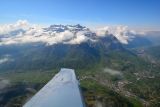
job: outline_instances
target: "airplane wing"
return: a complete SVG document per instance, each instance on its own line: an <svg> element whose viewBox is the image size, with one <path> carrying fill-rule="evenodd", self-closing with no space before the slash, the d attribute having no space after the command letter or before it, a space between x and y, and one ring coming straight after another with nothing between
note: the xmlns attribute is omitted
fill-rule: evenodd
<svg viewBox="0 0 160 107"><path fill-rule="evenodd" d="M23 107L85 107L80 91L79 86L79 82L77 81L75 73L73 69L68 69L64 68L60 70L60 72L55 75L52 80L49 81L41 90L26 103Z"/></svg>

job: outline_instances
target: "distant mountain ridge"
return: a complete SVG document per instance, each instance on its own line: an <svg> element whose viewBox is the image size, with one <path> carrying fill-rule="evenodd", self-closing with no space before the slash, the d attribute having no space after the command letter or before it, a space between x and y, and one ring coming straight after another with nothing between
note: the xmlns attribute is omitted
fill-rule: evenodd
<svg viewBox="0 0 160 107"><path fill-rule="evenodd" d="M14 61L8 61L2 64L0 64L0 69L5 70L15 70L20 68L25 69L48 69L62 66L66 67L68 66L74 68L82 68L94 66L96 64L98 64L105 53L116 50L121 51L125 50L121 44L113 35L109 35L109 36L101 38L99 38L97 42L88 41L80 44L61 44L61 43L53 45L46 46L45 44L32 44L5 46L0 46L0 51L1 49L0 56L3 58L6 54L11 56L9 57L14 59L12 60Z"/></svg>
<svg viewBox="0 0 160 107"><path fill-rule="evenodd" d="M61 43L68 44L79 44L83 42L85 42L89 40L96 42L98 39L106 36L111 35L115 36L122 44L126 44L126 45L130 43L130 41L134 40L134 35L129 31L123 31L124 30L121 28L111 29L105 28L103 29L91 30L88 28L79 24L75 25L52 25L48 27L43 28L45 27L32 26L28 26L23 28L19 27L9 31L3 34L0 33L0 45L21 44L31 43L35 43L42 42L47 44L50 45ZM132 36L127 36L130 35ZM122 29L122 32L121 30ZM109 31L110 30L112 31ZM133 39L130 39L131 38Z"/></svg>
<svg viewBox="0 0 160 107"><path fill-rule="evenodd" d="M0 62L1 60L0 69L2 71L17 71L40 70L48 70L57 68L66 67L81 69L90 68L98 66L102 67L109 66L114 68L114 64L111 63L116 62L115 67L123 69L123 64L119 65L121 61L121 63L127 63L125 60L130 60L130 58L126 59L126 58L121 59L121 57L131 57L131 60L138 58L135 54L127 49L126 50L126 45L130 45L130 41L128 41L128 44L122 44L121 40L126 38L120 31L118 35L119 38L116 36L107 32L106 30L102 30L98 33L78 24L76 25L52 25L47 28L30 28L27 30L15 30L15 35L9 34L1 36L0 41L1 39L0 46Z"/></svg>
<svg viewBox="0 0 160 107"><path fill-rule="evenodd" d="M101 38L110 35L112 35L117 38L118 41L125 47L129 48L133 48L145 46L150 46L156 44L158 44L158 36L151 36L153 35L157 35L160 33L158 32L149 32L146 34L136 32L128 29L124 26L110 27L108 26L100 28L92 29L86 27L79 24L73 25L69 25L55 24L51 25L48 27L44 27L37 25L33 25L29 23L26 21L21 21L21 20L13 24L12 24L1 26L0 37L0 46L3 45L9 45L35 43L42 43L48 45L52 45L60 43L69 44L79 44L81 43L90 41L95 42Z"/></svg>
<svg viewBox="0 0 160 107"><path fill-rule="evenodd" d="M59 32L64 32L66 30L73 31L71 32L85 31L89 31L89 29L84 26L82 26L79 24L75 25L51 25L50 27L46 28L43 29L46 31Z"/></svg>

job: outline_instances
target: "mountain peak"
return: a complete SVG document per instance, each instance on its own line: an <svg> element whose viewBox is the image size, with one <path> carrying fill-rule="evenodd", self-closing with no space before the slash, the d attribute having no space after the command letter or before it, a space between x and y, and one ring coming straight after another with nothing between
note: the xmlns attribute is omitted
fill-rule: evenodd
<svg viewBox="0 0 160 107"><path fill-rule="evenodd" d="M53 25L49 26L51 27L45 28L43 29L46 31L50 31L58 33L59 32L63 32L67 30L72 32L85 31L90 30L84 26L80 25L81 24L71 25L64 25L58 24L60 25L55 24Z"/></svg>

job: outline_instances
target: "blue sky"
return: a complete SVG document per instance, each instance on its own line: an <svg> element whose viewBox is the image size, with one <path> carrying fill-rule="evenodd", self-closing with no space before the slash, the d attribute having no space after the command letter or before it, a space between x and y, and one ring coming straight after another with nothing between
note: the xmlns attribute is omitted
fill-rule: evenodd
<svg viewBox="0 0 160 107"><path fill-rule="evenodd" d="M117 25L121 24L122 25L126 25L134 27L139 27L137 26L145 27L160 28L160 0L0 0L0 24L8 23L18 21L16 20L23 19L27 20L30 22L42 24L74 24L78 23L86 25L90 24L93 25Z"/></svg>

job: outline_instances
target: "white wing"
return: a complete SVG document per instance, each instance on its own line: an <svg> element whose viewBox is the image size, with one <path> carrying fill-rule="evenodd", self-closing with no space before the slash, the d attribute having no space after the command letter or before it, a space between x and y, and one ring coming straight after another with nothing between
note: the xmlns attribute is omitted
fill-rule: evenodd
<svg viewBox="0 0 160 107"><path fill-rule="evenodd" d="M76 78L75 73L73 69L68 69L64 68L62 69L61 69L59 73L55 75L55 77L46 84L41 90L26 103L23 107L84 107L84 104L82 100L81 94L79 88L78 82Z"/></svg>

